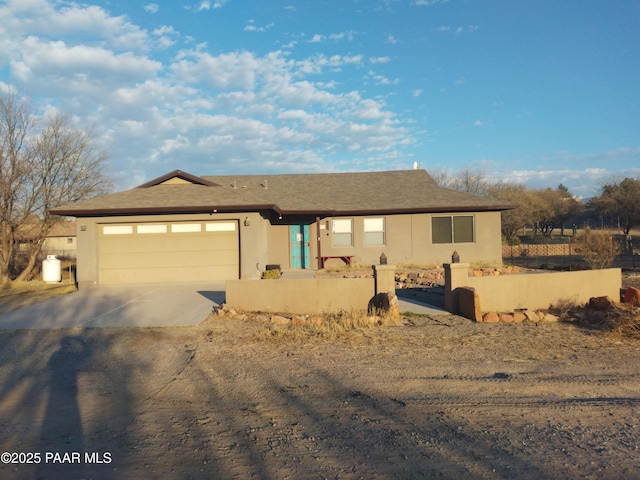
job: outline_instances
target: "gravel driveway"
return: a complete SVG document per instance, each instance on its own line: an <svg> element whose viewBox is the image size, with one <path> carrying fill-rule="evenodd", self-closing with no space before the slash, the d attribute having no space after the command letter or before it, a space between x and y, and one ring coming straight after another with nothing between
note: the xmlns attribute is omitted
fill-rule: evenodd
<svg viewBox="0 0 640 480"><path fill-rule="evenodd" d="M228 318L212 316L198 326L154 328L113 328L0 332L0 452L90 453L78 463L0 464L1 478L160 478L359 479L468 478L527 479L562 478L601 479L640 478L640 374L638 367L640 344L567 324L477 324L453 315L405 316L402 326L362 329L328 338L312 334L287 338L261 317Z"/></svg>

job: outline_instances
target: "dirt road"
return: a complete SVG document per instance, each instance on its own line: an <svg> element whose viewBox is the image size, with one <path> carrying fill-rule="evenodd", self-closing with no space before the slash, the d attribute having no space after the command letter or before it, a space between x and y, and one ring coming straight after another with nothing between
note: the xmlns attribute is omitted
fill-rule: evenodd
<svg viewBox="0 0 640 480"><path fill-rule="evenodd" d="M196 328L104 329L0 332L0 452L32 453L30 464L26 455L9 458L19 463L0 463L0 478L57 479L187 478L332 479L472 478L523 479L564 478L600 479L640 478L640 342L623 340L567 324L478 324L449 315L433 317L405 317L402 326L359 330L333 339L287 339L263 321L211 317Z"/></svg>

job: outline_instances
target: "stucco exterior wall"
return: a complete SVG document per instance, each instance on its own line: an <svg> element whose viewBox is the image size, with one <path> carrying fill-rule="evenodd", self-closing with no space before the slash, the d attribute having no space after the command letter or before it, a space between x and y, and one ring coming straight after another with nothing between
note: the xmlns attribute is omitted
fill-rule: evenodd
<svg viewBox="0 0 640 480"><path fill-rule="evenodd" d="M267 263L280 265L282 269L289 269L289 225L270 225L268 228L268 236L267 241L269 248L268 247Z"/></svg>
<svg viewBox="0 0 640 480"><path fill-rule="evenodd" d="M528 273L508 275L476 277L469 277L469 263L459 263L457 264L445 264L445 308L452 313L457 313L457 301L456 288L461 287L471 287L475 289L480 301L480 307L483 312L491 311L506 312L518 309L545 309L561 301L568 301L578 304L586 304L591 297L608 296L615 301L619 300L622 283L621 268L567 272Z"/></svg>
<svg viewBox="0 0 640 480"><path fill-rule="evenodd" d="M77 233L77 280L80 288L98 285L100 281L99 250L99 225L112 223L213 221L230 220L237 222L240 248L240 279L258 279L267 264L279 264L284 269L291 268L289 244L289 223L307 223L310 227L310 261L308 267L314 270L318 265L318 231L321 245L320 250L322 256L352 256L355 264L370 265L379 263L380 255L384 252L390 264L407 264L440 265L451 260L452 253L455 249L463 262L501 265L500 212L467 213L474 217L474 242L433 244L431 226L433 214L405 214L364 217L360 216L342 217L352 219L352 245L343 247L333 246L332 218L320 218L320 231L313 217L293 219L274 220L255 211L237 214L206 214L115 216L92 218L79 218L76 223ZM371 246L365 244L364 222L366 218L384 218L384 244ZM339 258L329 259L325 267L345 265Z"/></svg>
<svg viewBox="0 0 640 480"><path fill-rule="evenodd" d="M242 215L232 214L217 214L130 216L122 217L118 216L91 218L79 218L76 223L77 235L77 270L76 279L80 289L96 286L100 283L99 273L100 267L98 263L99 255L99 227L104 224L147 222L176 222L234 220L238 222L239 227L240 257L240 278L260 278L260 271L256 265L264 265L267 261L267 231L269 223L258 213L247 213ZM245 225L245 219L249 225Z"/></svg>
<svg viewBox="0 0 640 480"><path fill-rule="evenodd" d="M502 264L500 212L476 212L461 214L474 217L474 241L467 243L452 243L438 244L432 242L432 217L443 215L421 214L408 214L362 217L335 217L353 220L352 245L347 247L334 246L333 239L332 218L322 218L321 223L325 227L320 231L322 256L351 255L355 263L366 265L378 263L380 255L384 252L389 262L398 264L407 263L433 265L440 265L446 262L450 262L453 251L457 251L462 261L495 265ZM385 218L385 239L383 245L365 246L364 218ZM331 259L327 266L344 264L338 259Z"/></svg>

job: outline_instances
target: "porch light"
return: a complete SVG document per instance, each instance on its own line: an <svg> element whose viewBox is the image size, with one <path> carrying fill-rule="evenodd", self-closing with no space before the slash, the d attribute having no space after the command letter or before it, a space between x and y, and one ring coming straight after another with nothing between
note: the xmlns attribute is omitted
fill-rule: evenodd
<svg viewBox="0 0 640 480"><path fill-rule="evenodd" d="M247 227L251 225L251 223L249 219L247 218L249 217L245 217L244 222L244 226Z"/></svg>
<svg viewBox="0 0 640 480"><path fill-rule="evenodd" d="M460 261L460 257L457 251L454 250L454 251L451 258L453 264L454 263L459 263Z"/></svg>
<svg viewBox="0 0 640 480"><path fill-rule="evenodd" d="M381 255L379 261L381 266L382 265L386 265L387 263L387 257L384 252Z"/></svg>

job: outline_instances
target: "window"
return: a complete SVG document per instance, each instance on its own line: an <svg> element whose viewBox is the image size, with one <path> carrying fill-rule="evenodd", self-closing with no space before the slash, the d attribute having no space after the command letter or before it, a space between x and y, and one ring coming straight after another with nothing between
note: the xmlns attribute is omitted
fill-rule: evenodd
<svg viewBox="0 0 640 480"><path fill-rule="evenodd" d="M103 227L103 235L122 235L133 234L133 225L107 225Z"/></svg>
<svg viewBox="0 0 640 480"><path fill-rule="evenodd" d="M137 234L144 234L167 233L167 224L151 224L147 225L137 225Z"/></svg>
<svg viewBox="0 0 640 480"><path fill-rule="evenodd" d="M432 243L436 244L449 243L469 243L474 241L474 221L473 216L447 216L445 217L432 217Z"/></svg>
<svg viewBox="0 0 640 480"><path fill-rule="evenodd" d="M385 238L384 235L384 218L364 218L364 228L365 246L371 246L384 245Z"/></svg>
<svg viewBox="0 0 640 480"><path fill-rule="evenodd" d="M202 228L201 224L195 224L182 223L178 224L171 224L171 233L188 233L201 232Z"/></svg>
<svg viewBox="0 0 640 480"><path fill-rule="evenodd" d="M335 219L332 221L333 227L333 246L352 246L352 219Z"/></svg>
<svg viewBox="0 0 640 480"><path fill-rule="evenodd" d="M208 232L223 232L234 231L236 230L236 226L235 222L215 222L211 223L205 223L205 230Z"/></svg>

